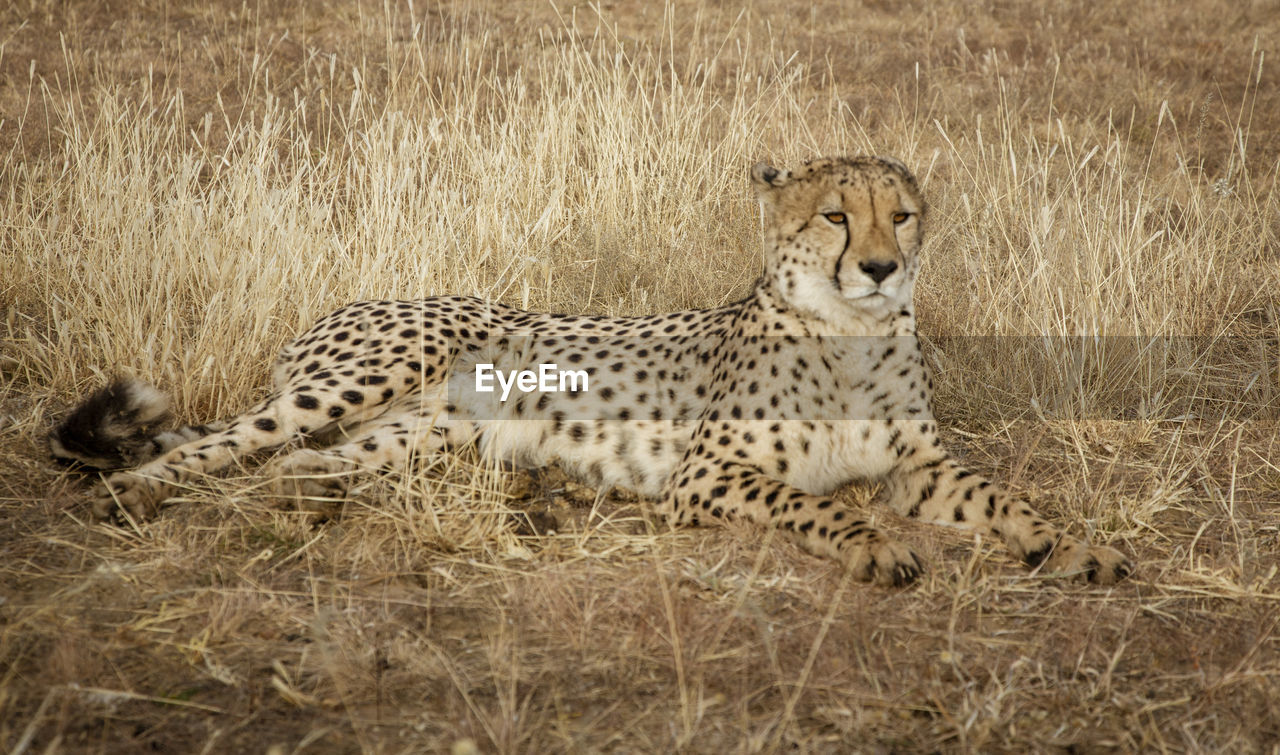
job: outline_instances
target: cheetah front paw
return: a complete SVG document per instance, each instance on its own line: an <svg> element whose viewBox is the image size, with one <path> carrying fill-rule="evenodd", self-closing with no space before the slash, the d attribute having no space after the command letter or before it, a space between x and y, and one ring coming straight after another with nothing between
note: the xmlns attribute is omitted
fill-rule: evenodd
<svg viewBox="0 0 1280 755"><path fill-rule="evenodd" d="M1049 573L1070 576L1083 575L1089 582L1100 585L1112 585L1130 576L1135 570L1131 560L1121 552L1108 546L1094 545L1063 534L1056 543L1050 542L1025 556L1023 560L1033 567L1043 563L1044 570Z"/></svg>
<svg viewBox="0 0 1280 755"><path fill-rule="evenodd" d="M112 475L94 487L91 508L94 518L99 521L105 521L117 516L126 515L136 521L141 521L151 518L156 514L158 507L164 496L164 490L159 482L131 472L121 472Z"/></svg>
<svg viewBox="0 0 1280 755"><path fill-rule="evenodd" d="M920 559L909 546L882 536L857 548L854 552L850 566L860 579L880 585L898 587L907 585L918 579L924 568Z"/></svg>
<svg viewBox="0 0 1280 755"><path fill-rule="evenodd" d="M1091 545L1088 549L1084 567L1089 581L1101 585L1111 585L1128 577L1134 573L1135 568L1133 562L1121 552L1111 547L1095 545Z"/></svg>
<svg viewBox="0 0 1280 755"><path fill-rule="evenodd" d="M1101 585L1112 585L1130 576L1134 571L1134 565L1128 557L1114 548L1077 541L1078 553L1062 571L1069 573L1082 573L1090 583Z"/></svg>

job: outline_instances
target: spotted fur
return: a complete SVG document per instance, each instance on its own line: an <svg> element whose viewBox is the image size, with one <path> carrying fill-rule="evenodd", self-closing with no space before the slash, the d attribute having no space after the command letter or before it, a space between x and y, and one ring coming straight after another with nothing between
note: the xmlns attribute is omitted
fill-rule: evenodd
<svg viewBox="0 0 1280 755"><path fill-rule="evenodd" d="M535 467L557 458L572 474L595 486L627 488L656 501L671 525L708 524L738 518L789 531L812 552L843 560L864 580L897 585L914 581L923 567L912 550L830 496L853 480L884 480L889 505L901 515L990 533L1030 566L1109 584L1130 574L1131 562L1118 551L1067 536L996 485L960 465L942 447L931 407L932 381L917 342L912 293L918 265L925 205L914 178L896 159L817 159L791 172L757 164L751 175L767 217L764 273L747 299L721 307L639 317L613 318L535 313L465 297L355 302L323 318L284 349L276 363L272 395L233 420L154 435L121 423L133 415L144 426L163 414L161 397L144 384L118 383L96 395L54 433L54 453L90 464L154 455L135 469L113 473L96 494L92 511L103 519L118 511L145 518L182 485L255 452L298 439L340 438L328 448L304 448L281 456L270 472L301 496L341 495L347 473L360 468L397 467L411 457L477 441L489 454ZM588 390L513 394L505 403L474 390L476 364L512 371L546 363L588 374ZM111 418L113 433L94 432L94 417ZM127 438L127 450L112 446L112 438Z"/></svg>

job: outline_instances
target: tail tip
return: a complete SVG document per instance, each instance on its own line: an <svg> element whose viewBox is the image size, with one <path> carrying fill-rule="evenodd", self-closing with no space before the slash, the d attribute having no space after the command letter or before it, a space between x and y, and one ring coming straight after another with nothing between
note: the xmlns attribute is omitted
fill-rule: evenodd
<svg viewBox="0 0 1280 755"><path fill-rule="evenodd" d="M169 398L150 384L135 378L117 377L90 395L74 409L53 429L48 438L51 453L57 460L99 470L117 469L131 466L138 461L142 449L156 433L159 426L169 417Z"/></svg>

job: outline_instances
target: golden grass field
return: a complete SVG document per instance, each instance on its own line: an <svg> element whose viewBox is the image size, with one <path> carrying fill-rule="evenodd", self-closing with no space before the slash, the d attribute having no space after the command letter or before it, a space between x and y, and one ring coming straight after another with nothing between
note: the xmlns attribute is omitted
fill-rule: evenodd
<svg viewBox="0 0 1280 755"><path fill-rule="evenodd" d="M626 752L1193 751L1276 752L1280 745L1280 471L1275 422L1280 401L1280 91L1276 79L1280 10L1270 1L1057 0L1037 12L1012 2L675 2L214 2L20 0L0 6L0 746L10 752ZM989 540L902 520L877 506L876 520L914 545L929 565L920 583L901 591L866 586L779 536L747 527L669 532L635 502L549 483L520 499L508 474L466 453L360 483L339 519L323 523L274 505L251 467L194 486L155 520L133 528L91 522L87 480L50 463L43 437L76 398L118 372L144 377L171 392L181 420L227 417L264 395L273 353L316 318L350 300L464 293L543 310L623 314L717 305L743 296L759 270L761 224L746 178L751 163L869 152L899 156L917 172L931 205L917 298L921 332L938 379L937 408L951 450L1069 528L1132 554L1138 574L1111 590L1030 574ZM556 530L540 536L518 522L527 511Z"/></svg>

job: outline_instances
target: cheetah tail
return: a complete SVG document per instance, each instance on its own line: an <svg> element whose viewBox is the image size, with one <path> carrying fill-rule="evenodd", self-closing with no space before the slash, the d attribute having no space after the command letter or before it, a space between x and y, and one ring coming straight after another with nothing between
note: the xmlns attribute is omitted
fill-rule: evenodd
<svg viewBox="0 0 1280 755"><path fill-rule="evenodd" d="M55 459L96 470L122 469L142 463L157 453L155 438L160 428L169 416L169 398L150 384L132 378L116 377L106 386L93 393L59 423L49 436L50 451Z"/></svg>

